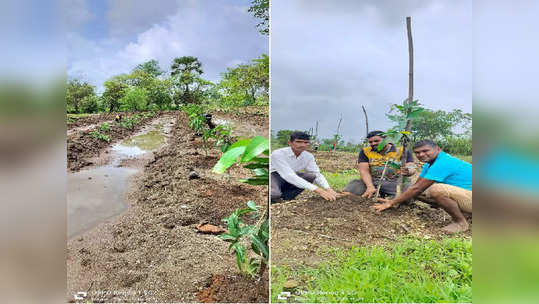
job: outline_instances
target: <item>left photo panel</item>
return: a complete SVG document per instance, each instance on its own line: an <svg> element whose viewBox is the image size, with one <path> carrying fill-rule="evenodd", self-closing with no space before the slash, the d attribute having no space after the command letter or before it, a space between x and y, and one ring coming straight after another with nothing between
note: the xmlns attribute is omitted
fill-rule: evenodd
<svg viewBox="0 0 539 304"><path fill-rule="evenodd" d="M145 1L73 1L67 33L68 56L66 85L67 157L67 205L66 302L77 303L203 302L222 303L269 303L268 197L269 135L269 0L209 1L161 1L157 4Z"/></svg>

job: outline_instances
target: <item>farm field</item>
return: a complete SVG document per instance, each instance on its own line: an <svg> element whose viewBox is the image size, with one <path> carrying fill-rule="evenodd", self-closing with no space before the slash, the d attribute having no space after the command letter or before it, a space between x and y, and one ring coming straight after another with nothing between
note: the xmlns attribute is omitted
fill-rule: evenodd
<svg viewBox="0 0 539 304"><path fill-rule="evenodd" d="M67 144L68 166L68 196L67 299L72 302L74 293L85 292L96 301L121 302L267 302L269 293L267 271L264 277L254 280L237 272L234 255L227 249L229 244L212 234L201 233L197 226L208 223L225 229L222 219L251 199L261 206L267 202L267 186L253 186L236 181L249 174L250 170L234 165L225 176L210 172L222 153L217 146L206 144L189 126L189 119L183 111L153 112L124 113L121 123L114 122L115 114L96 114L79 117L68 116ZM213 120L230 126L234 138L252 137L258 135L268 137L268 108L252 106L232 111L213 111Z"/></svg>
<svg viewBox="0 0 539 304"><path fill-rule="evenodd" d="M272 302L298 301L303 302L461 302L471 301L471 265L472 229L456 236L448 236L440 229L450 222L450 216L440 209L435 209L419 201L377 214L371 207L375 201L355 196L342 197L333 202L326 201L314 193L305 191L295 200L271 205ZM329 152L314 152L317 163L333 188L338 191L350 180L360 176L355 168L357 153ZM404 290L409 287L407 293L391 292L387 289ZM398 285L404 281L411 286Z"/></svg>

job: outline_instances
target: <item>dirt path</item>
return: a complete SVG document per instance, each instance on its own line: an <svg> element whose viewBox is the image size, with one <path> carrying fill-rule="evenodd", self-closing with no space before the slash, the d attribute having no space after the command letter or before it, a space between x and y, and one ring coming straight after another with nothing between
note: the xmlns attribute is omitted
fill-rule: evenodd
<svg viewBox="0 0 539 304"><path fill-rule="evenodd" d="M145 170L133 178L127 198L129 205L128 211L69 241L67 258L68 284L67 299L72 300L75 293L89 290L88 295L109 302L145 301L150 302L198 302L197 295L209 285L216 290L211 298L219 300L227 299L226 291L232 294L239 302L268 302L267 278L256 283L237 274L234 257L228 252L228 244L215 236L198 233L195 227L198 223L205 222L223 226L221 219L249 200L262 204L267 201L267 187L256 187L237 182L235 177L246 176L246 168L232 167L230 180L210 172L219 156L217 149L211 149L206 157L200 148L201 142L188 127L188 118L181 112L175 112L176 124L172 127L167 145L147 159L136 162ZM189 173L193 170L199 173L200 179L189 179ZM216 276L222 278L220 283L214 284ZM130 162L123 161L121 165L130 166Z"/></svg>

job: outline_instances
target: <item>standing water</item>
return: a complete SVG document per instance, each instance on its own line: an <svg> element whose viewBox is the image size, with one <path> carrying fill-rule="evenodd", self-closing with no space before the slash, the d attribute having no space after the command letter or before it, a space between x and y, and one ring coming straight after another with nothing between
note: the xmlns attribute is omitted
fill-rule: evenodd
<svg viewBox="0 0 539 304"><path fill-rule="evenodd" d="M138 172L138 169L119 166L122 160L145 157L148 153L161 147L165 142L165 134L169 133L169 130L163 131L162 122L167 123L167 130L173 124L170 118L162 118L153 122L147 129L140 132L141 133L111 147L111 160L108 165L68 174L67 203L68 238L71 238L93 228L102 222L125 211L128 206L126 198L129 177Z"/></svg>

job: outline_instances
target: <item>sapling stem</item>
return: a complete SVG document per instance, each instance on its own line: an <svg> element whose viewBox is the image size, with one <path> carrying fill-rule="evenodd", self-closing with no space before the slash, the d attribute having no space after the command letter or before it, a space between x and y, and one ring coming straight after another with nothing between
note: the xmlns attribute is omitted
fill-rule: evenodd
<svg viewBox="0 0 539 304"><path fill-rule="evenodd" d="M387 171L387 167L390 160L387 160L385 164L384 168L382 172L382 175L379 182L376 193L375 198L378 198L382 183L384 179L386 171Z"/></svg>

